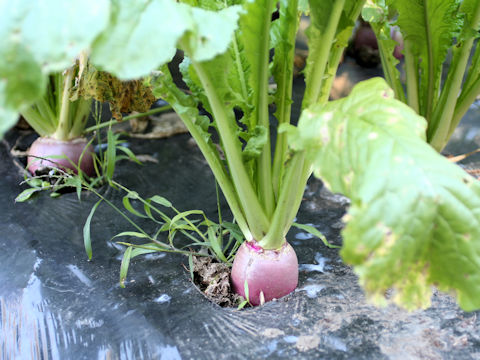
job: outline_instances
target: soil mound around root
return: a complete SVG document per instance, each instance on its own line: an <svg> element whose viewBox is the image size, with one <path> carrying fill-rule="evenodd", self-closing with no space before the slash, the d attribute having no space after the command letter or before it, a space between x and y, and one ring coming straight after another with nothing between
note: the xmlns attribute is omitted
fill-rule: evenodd
<svg viewBox="0 0 480 360"><path fill-rule="evenodd" d="M230 275L231 269L226 263L217 262L213 259L209 257L199 257L193 256L193 264L194 282L199 289L210 301L222 307L236 307L242 302L243 298L239 295L233 292L230 280Z"/></svg>

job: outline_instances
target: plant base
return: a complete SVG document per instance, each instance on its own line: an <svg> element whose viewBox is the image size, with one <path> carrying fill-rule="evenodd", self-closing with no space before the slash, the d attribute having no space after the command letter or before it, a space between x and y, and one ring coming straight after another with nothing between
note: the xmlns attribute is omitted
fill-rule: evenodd
<svg viewBox="0 0 480 360"><path fill-rule="evenodd" d="M273 299L280 298L294 291L298 283L298 262L296 254L293 248L286 242L279 250L265 250L260 247L257 242L245 242L241 246L236 254L232 269L231 278L234 291L245 298L247 297L245 293L245 282L247 283L248 289L248 299L251 304L256 306Z"/></svg>
<svg viewBox="0 0 480 360"><path fill-rule="evenodd" d="M77 173L77 170L71 162L78 164L83 152L82 162L79 165L80 169L89 176L94 175L93 156L94 151L91 145L85 150L88 141L84 138L76 138L68 141L64 141L46 137L40 137L33 142L28 152L27 165L30 172L35 175L36 171L49 167L58 168L64 170L69 169ZM64 155L66 158L59 157Z"/></svg>

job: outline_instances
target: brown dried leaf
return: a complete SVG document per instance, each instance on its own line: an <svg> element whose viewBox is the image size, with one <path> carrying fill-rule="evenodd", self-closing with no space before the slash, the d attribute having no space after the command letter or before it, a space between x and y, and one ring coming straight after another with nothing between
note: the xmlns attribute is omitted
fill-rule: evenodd
<svg viewBox="0 0 480 360"><path fill-rule="evenodd" d="M80 96L86 99L93 98L98 101L103 102L109 102L112 115L115 119L122 120L122 113L129 113L134 111L143 112L148 111L155 100L156 100L150 88L144 85L142 79L138 80L122 81L106 72L98 70L89 63L80 71L76 82L76 86L72 88L71 99L74 100Z"/></svg>

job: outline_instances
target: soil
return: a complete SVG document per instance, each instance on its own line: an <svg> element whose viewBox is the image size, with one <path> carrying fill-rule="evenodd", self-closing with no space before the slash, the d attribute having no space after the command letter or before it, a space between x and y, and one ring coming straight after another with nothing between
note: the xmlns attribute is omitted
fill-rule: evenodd
<svg viewBox="0 0 480 360"><path fill-rule="evenodd" d="M233 292L230 279L230 274L231 270L228 264L214 261L211 257L199 257L193 256L193 262L194 282L201 292L212 302L222 307L238 307L244 299Z"/></svg>

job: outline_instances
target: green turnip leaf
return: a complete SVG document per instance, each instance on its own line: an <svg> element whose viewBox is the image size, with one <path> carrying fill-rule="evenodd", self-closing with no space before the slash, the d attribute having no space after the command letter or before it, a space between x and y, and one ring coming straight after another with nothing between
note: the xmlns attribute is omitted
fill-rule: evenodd
<svg viewBox="0 0 480 360"><path fill-rule="evenodd" d="M297 151L304 151L313 162L314 172L334 192L343 193L352 200L345 218L346 226L342 233L344 240L342 255L345 261L353 265L367 294L378 303L385 302L386 290L393 289L390 300L408 308L426 307L430 304L431 286L436 285L439 289L455 293L461 307L466 310L480 309L480 183L457 166L439 154L425 142L426 121L406 105L393 98L393 92L383 79L376 78L356 85L349 97L323 105L314 105L303 112L297 128L288 127L290 146Z"/></svg>
<svg viewBox="0 0 480 360"><path fill-rule="evenodd" d="M226 51L231 40L233 32L236 28L241 7L233 6L216 12L192 7L172 0L155 0L148 2L142 2L135 0L115 0L113 4L113 12L109 26L109 31L102 34L94 44L91 57L92 62L103 70L110 72L122 79L132 79L144 76L172 59L176 52L178 42L182 39L182 43L187 48L189 56L198 61L206 61Z"/></svg>
<svg viewBox="0 0 480 360"><path fill-rule="evenodd" d="M331 69L327 66L328 48L324 47L325 42L333 44L330 49L341 48L347 45L348 40L351 36L354 25L352 17L358 10L359 4L364 3L357 0L345 0L344 6L338 7L339 2L335 0L314 1L309 1L310 7L310 15L311 23L306 32L308 39L309 53L305 70L305 80L307 85L304 96L304 106L309 106L312 102L316 102L320 95L315 93L321 88L321 84L315 84L320 79L325 80L333 78L336 71L336 67ZM328 99L329 89L323 89L324 93L321 97ZM339 10L342 12L335 15Z"/></svg>
<svg viewBox="0 0 480 360"><path fill-rule="evenodd" d="M419 63L423 81L420 82L420 114L429 116L428 110L436 99L435 95L439 89L443 63L446 57L448 50L453 44L453 40L458 34L461 24L460 18L456 15L460 2L456 0L391 0L388 5L399 13L397 22L405 41L411 43L413 55L421 59Z"/></svg>
<svg viewBox="0 0 480 360"><path fill-rule="evenodd" d="M248 69L248 73L243 74L247 77L248 85L252 92L251 96L253 108L251 118L247 123L250 128L254 128L258 124L262 124L262 118L264 109L259 107L263 105L261 97L266 95L268 83L264 82L268 74L268 50L270 46L269 36L269 28L270 20L273 9L274 2L270 0L253 0L244 3L245 10L240 19L240 26L241 30L239 34L238 40L243 48L244 63L243 67Z"/></svg>

